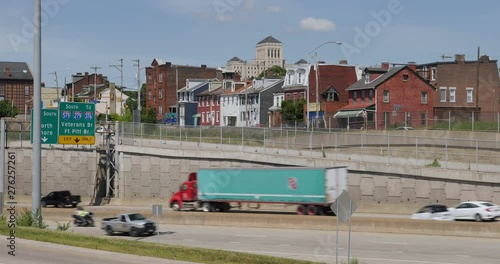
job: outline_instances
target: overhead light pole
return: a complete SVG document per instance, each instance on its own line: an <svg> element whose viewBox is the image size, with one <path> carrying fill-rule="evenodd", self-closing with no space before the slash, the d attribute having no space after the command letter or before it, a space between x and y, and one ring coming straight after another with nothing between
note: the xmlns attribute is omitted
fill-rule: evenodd
<svg viewBox="0 0 500 264"><path fill-rule="evenodd" d="M34 95L33 124L32 123L33 135L32 164L32 214L33 224L38 227L42 222L41 205L41 71L41 26L41 18L42 14L41 5L41 0L35 0L34 19L35 19L34 42L34 87L33 85Z"/></svg>
<svg viewBox="0 0 500 264"><path fill-rule="evenodd" d="M316 87L316 117L315 115L316 120L316 124L318 124L319 114L319 110L318 106L319 102L319 67L317 59L317 50L323 46L327 44L333 44L342 45L342 41L329 41L320 45L314 49L309 52L308 55L311 56L311 53L315 52L315 67ZM307 119L309 119L309 100L307 103L308 112L307 115L308 115ZM309 89L308 92L309 94Z"/></svg>

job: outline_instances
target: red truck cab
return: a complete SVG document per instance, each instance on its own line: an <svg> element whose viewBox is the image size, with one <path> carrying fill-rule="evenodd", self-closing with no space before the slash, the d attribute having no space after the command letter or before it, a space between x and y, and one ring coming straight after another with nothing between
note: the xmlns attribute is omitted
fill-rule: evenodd
<svg viewBox="0 0 500 264"><path fill-rule="evenodd" d="M174 211L178 211L185 208L190 208L195 209L199 208L198 198L197 197L197 174L198 173L194 172L189 175L188 181L182 183L178 192L174 193L174 194L170 200L170 206Z"/></svg>

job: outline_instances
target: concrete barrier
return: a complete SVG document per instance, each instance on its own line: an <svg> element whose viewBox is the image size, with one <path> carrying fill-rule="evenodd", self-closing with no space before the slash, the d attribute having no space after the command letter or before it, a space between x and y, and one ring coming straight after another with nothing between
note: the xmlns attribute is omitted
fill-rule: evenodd
<svg viewBox="0 0 500 264"><path fill-rule="evenodd" d="M336 218L332 216L307 216L274 214L230 213L177 212L167 211L161 217L158 222L162 225L187 225L259 228L268 228L314 230L336 231ZM500 224L495 222L486 222L482 223L472 222L455 222L381 218L353 217L351 230L355 232L409 234L454 236L467 237L496 238L500 240ZM93 210L95 222L100 225L102 218L113 217L124 212L138 212L156 222L150 210L112 210L104 208ZM44 220L51 220L63 222L72 221L71 215L73 211L72 209L46 208L42 211ZM348 224L339 225L339 231L348 231Z"/></svg>

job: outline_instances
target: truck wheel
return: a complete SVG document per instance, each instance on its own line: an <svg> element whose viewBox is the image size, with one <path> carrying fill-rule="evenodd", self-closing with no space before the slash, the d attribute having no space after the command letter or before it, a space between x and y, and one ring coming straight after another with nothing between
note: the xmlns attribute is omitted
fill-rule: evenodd
<svg viewBox="0 0 500 264"><path fill-rule="evenodd" d="M306 214L307 210L306 212L306 207L303 205L299 205L297 208L297 213L298 215L302 215Z"/></svg>
<svg viewBox="0 0 500 264"><path fill-rule="evenodd" d="M175 211L180 211L180 207L178 203L177 202L173 202L171 206L172 210Z"/></svg>
<svg viewBox="0 0 500 264"><path fill-rule="evenodd" d="M203 212L211 212L213 211L213 207L212 204L211 204L207 202L206 202L202 204L202 208Z"/></svg>
<svg viewBox="0 0 500 264"><path fill-rule="evenodd" d="M42 201L41 203L41 207L44 207L44 209L47 205L45 201Z"/></svg>
<svg viewBox="0 0 500 264"><path fill-rule="evenodd" d="M110 236L114 234L112 233L114 233L112 228L110 227L112 226L107 226L106 229L107 236L108 234Z"/></svg>
<svg viewBox="0 0 500 264"><path fill-rule="evenodd" d="M59 202L57 206L60 208L64 208L65 206L64 202L60 202L60 204Z"/></svg>
<svg viewBox="0 0 500 264"><path fill-rule="evenodd" d="M77 207L77 204L72 204L72 207L75 208Z"/></svg>
<svg viewBox="0 0 500 264"><path fill-rule="evenodd" d="M132 237L136 237L138 236L138 232L136 228L134 227L132 227L130 233L130 234Z"/></svg>
<svg viewBox="0 0 500 264"><path fill-rule="evenodd" d="M318 207L314 205L309 205L307 208L307 214L310 215L318 215L321 208Z"/></svg>

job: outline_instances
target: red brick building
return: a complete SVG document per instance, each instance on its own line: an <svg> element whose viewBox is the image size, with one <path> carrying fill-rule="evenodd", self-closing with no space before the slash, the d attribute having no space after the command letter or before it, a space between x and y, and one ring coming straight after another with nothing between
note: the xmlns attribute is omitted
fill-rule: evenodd
<svg viewBox="0 0 500 264"><path fill-rule="evenodd" d="M284 86L283 87L285 96L285 100L295 100L303 98L306 99L306 91L309 91L309 116L310 122L318 122L320 127L324 127L328 124L328 120L341 108L348 105L348 95L346 88L353 84L358 80L356 72L356 67L345 64L319 64L318 79L318 101L319 105L316 107L316 75L315 66L308 64L304 64L288 68ZM304 107L304 117L307 117L307 103ZM318 106L318 119L316 121L316 110Z"/></svg>
<svg viewBox="0 0 500 264"><path fill-rule="evenodd" d="M33 76L27 63L23 62L0 62L0 100L9 102L14 104L14 105L18 110L18 114L23 114L21 115L29 114L33 105L32 99L33 95ZM27 112L25 114L25 107Z"/></svg>
<svg viewBox="0 0 500 264"><path fill-rule="evenodd" d="M472 112L476 113L478 119L481 112L481 120L492 121L496 122L497 118L499 100L497 100L500 94L500 80L498 70L497 60L492 60L486 55L481 56L479 60L465 60L465 55L456 53L454 61L446 61L429 63L417 65L417 71L421 76L432 84L437 88L434 111L438 119L447 119L451 117L457 121L462 120L469 121L472 116Z"/></svg>
<svg viewBox="0 0 500 264"><path fill-rule="evenodd" d="M65 84L65 91L63 91L68 97L68 101L72 101L73 91L75 97L74 102L87 102L93 100L97 98L97 96L94 96L94 83L98 85L96 87L99 92L104 87L106 87L108 82L107 77L100 74L90 74L87 72L83 73L78 73L72 76L72 82Z"/></svg>
<svg viewBox="0 0 500 264"><path fill-rule="evenodd" d="M180 65L172 65L170 62L164 63L156 59L151 62L151 66L146 68L146 108L142 111L146 111L150 108L154 108L156 111L158 120L162 119L166 113L177 113L177 91L186 85L186 79L214 79L212 78L222 79L222 75L221 71L215 68L209 68L205 65L199 66L201 67Z"/></svg>
<svg viewBox="0 0 500 264"><path fill-rule="evenodd" d="M415 65L403 66L390 68L386 62L381 68L365 68L363 77L357 82L346 89L349 94L349 105L342 108L334 117L339 120L340 128L359 128L384 129L388 127L395 126L426 127L433 118L434 98L436 89L419 75L416 72Z"/></svg>

